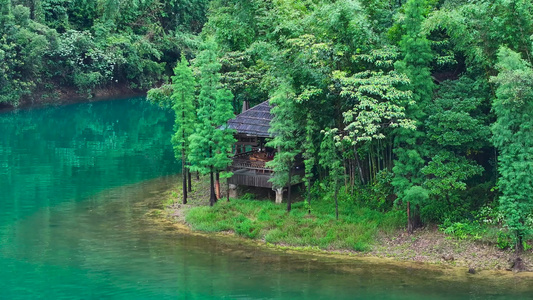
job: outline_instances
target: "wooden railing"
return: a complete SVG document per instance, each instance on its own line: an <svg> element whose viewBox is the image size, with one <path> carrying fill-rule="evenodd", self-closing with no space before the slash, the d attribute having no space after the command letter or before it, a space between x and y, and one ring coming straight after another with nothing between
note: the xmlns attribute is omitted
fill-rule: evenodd
<svg viewBox="0 0 533 300"><path fill-rule="evenodd" d="M256 170L272 172L272 168L266 166L266 162L262 161L253 161L246 159L241 159L235 158L234 157L233 162L231 167L235 169L245 169Z"/></svg>
<svg viewBox="0 0 533 300"><path fill-rule="evenodd" d="M231 178L229 178L228 183L239 185L259 187L272 188L272 184L269 180L273 174L273 170L271 167L267 167L265 161L253 160L242 158L234 158L231 166L231 170L235 172ZM292 175L303 177L305 170L302 163L296 163L292 170ZM245 172L237 172L237 170L242 170Z"/></svg>
<svg viewBox="0 0 533 300"><path fill-rule="evenodd" d="M270 175L268 174L251 176L249 175L234 174L231 178L228 179L228 183L233 184L247 186L259 187L268 188L272 188L272 183L269 181L271 177L267 175Z"/></svg>

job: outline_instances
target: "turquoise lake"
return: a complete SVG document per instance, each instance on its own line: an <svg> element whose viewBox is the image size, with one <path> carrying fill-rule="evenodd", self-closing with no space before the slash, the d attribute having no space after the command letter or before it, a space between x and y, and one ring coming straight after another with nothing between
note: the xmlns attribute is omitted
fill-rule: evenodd
<svg viewBox="0 0 533 300"><path fill-rule="evenodd" d="M151 221L145 214L165 197L165 191L178 182L179 164L175 161L170 139L173 126L172 114L149 104L142 98L136 98L30 109L0 113L0 299L533 299L533 277L513 275L498 276L466 275L466 270L455 277L437 268L428 269L396 264L320 257L304 254L289 254L282 251L264 250L235 241L184 234L169 226Z"/></svg>

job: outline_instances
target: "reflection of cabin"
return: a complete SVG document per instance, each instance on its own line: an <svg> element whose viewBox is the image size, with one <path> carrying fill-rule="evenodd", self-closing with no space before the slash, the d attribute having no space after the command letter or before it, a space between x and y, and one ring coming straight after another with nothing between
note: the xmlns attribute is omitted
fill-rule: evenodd
<svg viewBox="0 0 533 300"><path fill-rule="evenodd" d="M272 176L273 170L265 165L275 157L276 150L265 145L272 136L268 132L272 118L270 113L271 105L266 101L248 109L246 101L243 105L243 112L232 119L228 121L228 126L236 131L235 137L237 141L234 148L234 155L232 164L230 168L234 175L228 181L230 185L230 189L235 190L238 185L267 188L272 188L272 183L268 181ZM300 175L304 169L300 164L292 170L294 175ZM281 202L283 189L276 189L276 202Z"/></svg>

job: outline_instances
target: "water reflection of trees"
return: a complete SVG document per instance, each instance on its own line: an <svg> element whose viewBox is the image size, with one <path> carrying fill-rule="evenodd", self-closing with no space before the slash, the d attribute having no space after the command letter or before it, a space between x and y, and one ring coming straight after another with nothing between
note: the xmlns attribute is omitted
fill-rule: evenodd
<svg viewBox="0 0 533 300"><path fill-rule="evenodd" d="M171 115L147 103L142 99L99 102L12 112L0 114L0 188L5 191L3 195L9 199L37 199L73 196L86 194L109 187L172 173L178 169L174 157L170 139L173 121Z"/></svg>

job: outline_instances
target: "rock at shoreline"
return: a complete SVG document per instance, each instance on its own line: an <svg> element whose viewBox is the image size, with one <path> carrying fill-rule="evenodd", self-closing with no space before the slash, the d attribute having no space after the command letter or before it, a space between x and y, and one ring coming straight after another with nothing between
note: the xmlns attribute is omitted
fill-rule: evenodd
<svg viewBox="0 0 533 300"><path fill-rule="evenodd" d="M454 261L454 257L451 255L443 255L442 258L443 259L446 261Z"/></svg>
<svg viewBox="0 0 533 300"><path fill-rule="evenodd" d="M527 269L523 261L520 257L517 257L514 261L511 267L511 270L514 272L520 272L527 271Z"/></svg>

